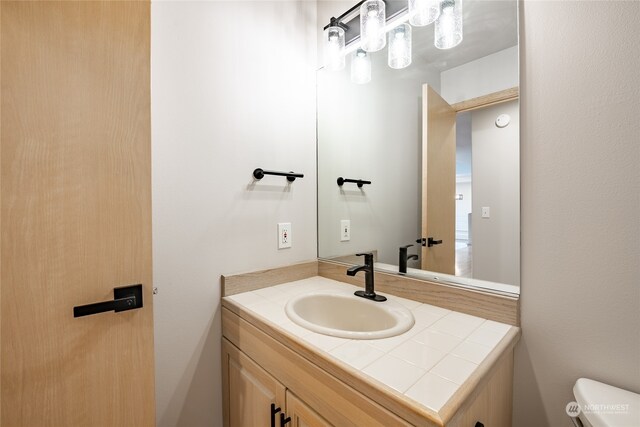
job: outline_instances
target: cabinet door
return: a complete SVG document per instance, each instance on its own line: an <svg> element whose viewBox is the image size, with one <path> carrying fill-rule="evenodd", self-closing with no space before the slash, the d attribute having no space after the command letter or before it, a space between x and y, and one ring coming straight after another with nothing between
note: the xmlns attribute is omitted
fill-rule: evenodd
<svg viewBox="0 0 640 427"><path fill-rule="evenodd" d="M224 426L229 427L271 427L271 403L284 410L285 396L285 387L225 339L223 343L223 384ZM279 412L276 419L279 420Z"/></svg>
<svg viewBox="0 0 640 427"><path fill-rule="evenodd" d="M312 409L299 399L295 395L289 391L286 392L287 406L287 411L286 415L291 418L291 427L331 427L331 424L328 422Z"/></svg>

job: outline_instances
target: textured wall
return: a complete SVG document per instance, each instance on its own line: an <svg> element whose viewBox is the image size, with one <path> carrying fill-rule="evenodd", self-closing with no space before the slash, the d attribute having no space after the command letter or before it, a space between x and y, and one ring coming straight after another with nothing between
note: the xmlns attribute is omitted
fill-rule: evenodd
<svg viewBox="0 0 640 427"><path fill-rule="evenodd" d="M640 2L552 2L524 1L521 12L522 96L521 100L522 146L522 319L523 337L516 350L514 427L571 426L564 409L572 398L572 386L577 378L584 376L640 392L640 186L640 81L638 77L640 66Z"/></svg>
<svg viewBox="0 0 640 427"><path fill-rule="evenodd" d="M154 281L160 292L155 298L156 386L158 426L222 426L220 347L220 274L284 265L316 257L315 108L316 2L268 1L210 2L154 2L152 6L153 235L154 243ZM253 186L251 173L255 167L302 172L306 175L289 186L282 177L267 177ZM277 251L276 223L291 221L294 247Z"/></svg>

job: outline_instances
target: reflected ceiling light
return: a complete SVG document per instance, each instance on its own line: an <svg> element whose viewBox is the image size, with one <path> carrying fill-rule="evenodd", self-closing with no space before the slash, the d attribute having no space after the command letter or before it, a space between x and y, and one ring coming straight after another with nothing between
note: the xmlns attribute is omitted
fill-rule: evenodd
<svg viewBox="0 0 640 427"><path fill-rule="evenodd" d="M324 40L325 66L328 70L335 71L343 69L345 65L345 55L344 51L345 47L345 30L342 28L337 20L332 19L330 26L324 30Z"/></svg>
<svg viewBox="0 0 640 427"><path fill-rule="evenodd" d="M462 1L463 0L443 0L440 4L440 14L435 22L434 37L434 44L437 49L449 49L458 45L463 39Z"/></svg>
<svg viewBox="0 0 640 427"><path fill-rule="evenodd" d="M405 23L396 27L389 32L388 61L389 68L397 69L404 68L411 64L412 59L411 54L411 26Z"/></svg>
<svg viewBox="0 0 640 427"><path fill-rule="evenodd" d="M359 48L352 54L351 65L351 82L358 84L363 84L368 83L371 79L371 59L369 54L364 50Z"/></svg>
<svg viewBox="0 0 640 427"><path fill-rule="evenodd" d="M408 5L409 21L411 25L419 27L428 25L436 21L440 14L440 0L408 0Z"/></svg>
<svg viewBox="0 0 640 427"><path fill-rule="evenodd" d="M351 80L360 84L369 82L371 78L371 54L384 48L389 40L388 65L394 69L402 69L412 64L412 26L424 26L434 22L434 45L439 49L450 49L461 43L463 36L462 0L361 0L337 17L332 17L324 29L324 37L325 69L335 71L345 68L345 55L352 55L351 68Z"/></svg>
<svg viewBox="0 0 640 427"><path fill-rule="evenodd" d="M373 52L383 49L386 43L386 36L384 32L384 28L386 23L386 7L384 1L380 0L367 0L360 6L360 28L361 48L368 52Z"/></svg>

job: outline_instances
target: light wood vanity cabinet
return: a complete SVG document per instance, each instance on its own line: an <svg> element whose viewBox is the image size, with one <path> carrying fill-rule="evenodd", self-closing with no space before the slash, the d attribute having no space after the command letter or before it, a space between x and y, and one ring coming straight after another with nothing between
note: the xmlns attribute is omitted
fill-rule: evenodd
<svg viewBox="0 0 640 427"><path fill-rule="evenodd" d="M299 399L288 390L286 394L287 404L287 415L291 417L291 427L329 427L332 425L313 410L313 409Z"/></svg>
<svg viewBox="0 0 640 427"><path fill-rule="evenodd" d="M264 426L311 427L327 427L331 425L278 381L228 341L223 340L223 372L225 387L225 425L232 427L260 427Z"/></svg>
<svg viewBox="0 0 640 427"><path fill-rule="evenodd" d="M392 427L396 426L455 427L511 427L513 349L517 335L512 335L510 344L495 350L495 357L485 367L475 380L469 380L461 386L459 392L437 413L377 386L330 362L326 356L311 351L299 342L280 333L269 324L256 319L252 315L225 301L222 310L223 340L223 396L224 422L226 427L271 427L271 403L284 410L286 424L281 426L280 413L275 418L275 427L350 427Z"/></svg>

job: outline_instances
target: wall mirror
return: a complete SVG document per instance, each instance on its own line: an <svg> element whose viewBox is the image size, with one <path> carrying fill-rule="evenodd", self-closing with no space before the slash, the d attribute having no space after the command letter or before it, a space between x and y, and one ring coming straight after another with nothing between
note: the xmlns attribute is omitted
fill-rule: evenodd
<svg viewBox="0 0 640 427"><path fill-rule="evenodd" d="M480 1L465 0L462 9L462 41L450 49L435 48L436 25L411 26L411 64L400 69L390 67L391 49L395 49L393 29L398 24L387 21L385 48L365 53L357 48L358 39L346 46L344 66L336 71L326 65L318 70L318 258L353 264L363 262L353 255L359 252L372 251L376 254L376 269L422 279L518 295L520 276L520 225L518 15L516 0Z"/></svg>

